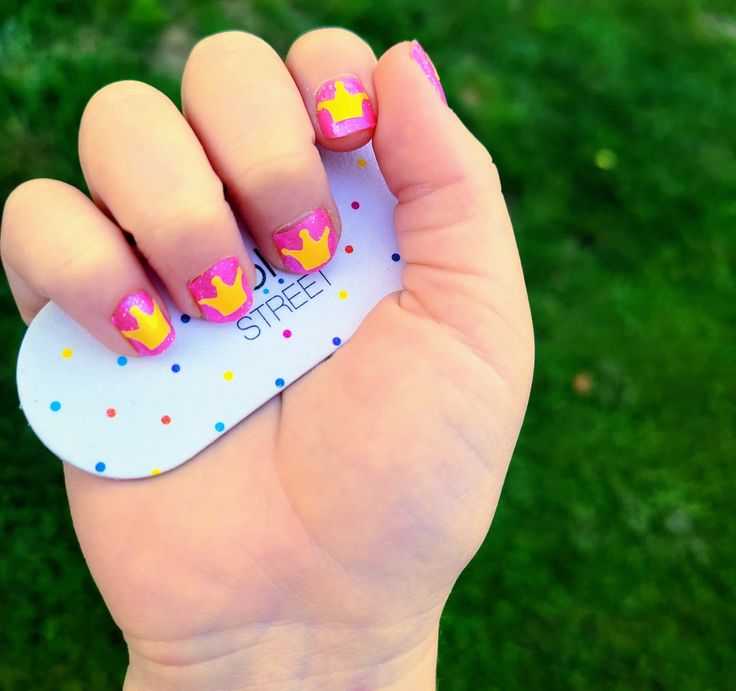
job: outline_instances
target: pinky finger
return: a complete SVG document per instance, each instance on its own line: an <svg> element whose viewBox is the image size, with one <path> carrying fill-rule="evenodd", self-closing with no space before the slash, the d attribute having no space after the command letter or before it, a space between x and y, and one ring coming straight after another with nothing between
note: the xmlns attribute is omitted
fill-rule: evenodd
<svg viewBox="0 0 736 691"><path fill-rule="evenodd" d="M48 300L52 301L113 352L155 356L167 349L176 337L164 305L118 227L109 219L79 190L59 181L40 179L26 182L13 191L6 202L3 214L0 247L10 286L24 320L28 323Z"/></svg>

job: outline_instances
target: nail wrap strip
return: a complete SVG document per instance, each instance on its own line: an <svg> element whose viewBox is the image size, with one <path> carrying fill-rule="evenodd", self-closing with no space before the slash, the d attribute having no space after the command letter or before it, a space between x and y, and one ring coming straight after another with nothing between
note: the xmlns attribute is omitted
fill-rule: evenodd
<svg viewBox="0 0 736 691"><path fill-rule="evenodd" d="M418 41L414 40L411 44L411 56L419 65L432 85L439 94L445 104L448 104L438 73L431 60Z"/></svg>
<svg viewBox="0 0 736 691"><path fill-rule="evenodd" d="M326 138L331 139L339 138L355 132L371 129L376 126L376 119L369 96L360 80L351 76L345 76L325 82L315 93L315 98L317 110L317 118L322 132Z"/></svg>
<svg viewBox="0 0 736 691"><path fill-rule="evenodd" d="M131 344L140 355L147 356L158 355L167 349L175 339L175 332L170 322L153 298L143 290L125 296L120 302L111 318L111 322Z"/></svg>
<svg viewBox="0 0 736 691"><path fill-rule="evenodd" d="M253 294L249 286L244 272L237 257L231 256L217 262L201 275L189 282L187 287L200 308L205 319L215 323L222 323L235 321L247 314L253 302Z"/></svg>
<svg viewBox="0 0 736 691"><path fill-rule="evenodd" d="M311 273L318 270L328 262L336 250L338 239L329 217L324 209L318 208L309 215L290 227L274 234L274 242L285 267L293 271Z"/></svg>

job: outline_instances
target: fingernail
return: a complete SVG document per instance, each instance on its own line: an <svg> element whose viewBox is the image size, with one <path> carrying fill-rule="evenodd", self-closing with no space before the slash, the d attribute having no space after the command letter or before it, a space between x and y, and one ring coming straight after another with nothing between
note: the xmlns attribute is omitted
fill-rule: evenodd
<svg viewBox="0 0 736 691"><path fill-rule="evenodd" d="M175 332L170 322L154 299L146 291L139 291L125 296L120 302L111 318L111 322L133 346L140 355L151 356L159 354L166 350L175 339Z"/></svg>
<svg viewBox="0 0 736 691"><path fill-rule="evenodd" d="M436 69L434 65L429 57L417 40L413 40L411 44L411 56L419 65L432 85L439 94L445 104L447 104L447 100Z"/></svg>
<svg viewBox="0 0 736 691"><path fill-rule="evenodd" d="M318 121L323 135L329 139L336 139L355 132L373 128L376 124L376 119L369 96L360 80L352 76L345 76L327 81L318 88L315 94Z"/></svg>
<svg viewBox="0 0 736 691"><path fill-rule="evenodd" d="M293 225L274 234L273 239L285 267L293 271L310 273L316 271L326 264L334 254L338 239L329 217L324 209L319 208Z"/></svg>
<svg viewBox="0 0 736 691"><path fill-rule="evenodd" d="M231 256L217 262L204 272L187 284L188 289L200 308L205 319L211 322L220 323L235 321L245 315L249 311L253 301L253 295L244 272L237 257Z"/></svg>

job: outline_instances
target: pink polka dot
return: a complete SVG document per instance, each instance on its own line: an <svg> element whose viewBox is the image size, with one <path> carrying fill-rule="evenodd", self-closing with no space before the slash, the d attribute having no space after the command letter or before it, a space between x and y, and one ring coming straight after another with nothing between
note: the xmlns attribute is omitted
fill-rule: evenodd
<svg viewBox="0 0 736 691"><path fill-rule="evenodd" d="M344 249L344 251L348 254L349 254L353 253L354 249L352 245L346 245Z"/></svg>
<svg viewBox="0 0 736 691"><path fill-rule="evenodd" d="M108 408L106 411L106 413L107 417L112 418L116 416L116 410L113 408Z"/></svg>
<svg viewBox="0 0 736 691"><path fill-rule="evenodd" d="M356 209L360 208L360 203L357 201L353 201L351 204L352 209Z"/></svg>
<svg viewBox="0 0 736 691"><path fill-rule="evenodd" d="M167 415L163 415L161 419L162 424L166 425L170 424L171 420L171 417Z"/></svg>
<svg viewBox="0 0 736 691"><path fill-rule="evenodd" d="M286 338L290 338L292 335L292 334L291 330L287 329L286 328L283 332L283 336Z"/></svg>

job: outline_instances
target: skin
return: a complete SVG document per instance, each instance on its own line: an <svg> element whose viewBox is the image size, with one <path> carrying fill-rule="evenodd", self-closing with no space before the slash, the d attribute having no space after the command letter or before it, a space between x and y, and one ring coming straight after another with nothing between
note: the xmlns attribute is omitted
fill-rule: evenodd
<svg viewBox="0 0 736 691"><path fill-rule="evenodd" d="M270 234L319 205L333 205L313 140L335 150L352 150L372 139L381 170L398 202L394 219L404 262L403 290L384 299L340 350L189 462L164 476L136 481L111 481L64 466L73 522L87 563L111 614L124 633L131 654L124 689L341 689L434 689L439 618L455 580L478 549L489 527L526 407L533 368L533 334L522 272L496 170L488 153L441 100L411 56L409 42L396 45L376 61L368 45L349 31L331 29L311 32L294 42L284 65L259 38L234 32L211 37L194 48L183 77L184 119L160 93L134 81L109 86L90 101L80 128L80 158L94 202L60 182L35 180L24 184L6 201L2 232L3 261L23 319L27 321L51 298L111 349L136 355L108 321L122 294L151 285L120 231L129 231L182 310L198 314L185 283L219 258L238 253L247 271L253 272L234 229L235 215L242 215L268 259L279 263ZM361 77L379 119L375 131L354 133L342 140L325 140L319 131L312 95L323 81L348 73Z"/></svg>

